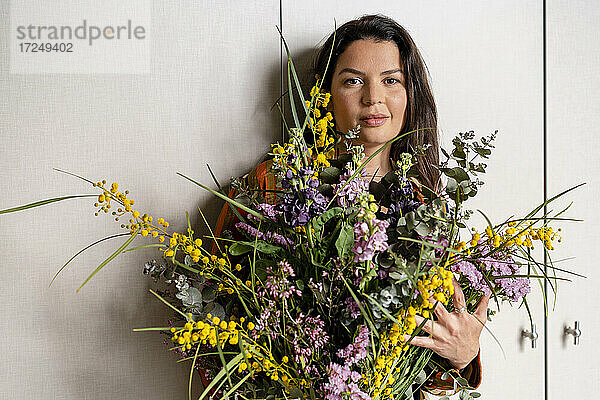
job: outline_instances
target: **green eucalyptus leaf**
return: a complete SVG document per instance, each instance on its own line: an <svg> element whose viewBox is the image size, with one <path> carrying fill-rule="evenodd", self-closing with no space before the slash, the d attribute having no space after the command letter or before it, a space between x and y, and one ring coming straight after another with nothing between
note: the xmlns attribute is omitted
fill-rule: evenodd
<svg viewBox="0 0 600 400"><path fill-rule="evenodd" d="M389 273L389 277L394 280L398 281L399 280L406 279L407 277L407 275L396 271Z"/></svg>
<svg viewBox="0 0 600 400"><path fill-rule="evenodd" d="M431 228L425 223L424 222L420 222L414 227L414 231L418 233L419 235L423 236L427 236L431 232Z"/></svg>
<svg viewBox="0 0 600 400"><path fill-rule="evenodd" d="M407 213L405 218L406 220L406 227L409 231L414 229L414 228L418 222L416 220L414 212L409 212L411 213Z"/></svg>
<svg viewBox="0 0 600 400"><path fill-rule="evenodd" d="M475 147L474 151L478 153L477 154L484 158L488 158L489 155L491 155L491 150L486 148L479 147Z"/></svg>
<svg viewBox="0 0 600 400"><path fill-rule="evenodd" d="M322 184L318 186L317 189L320 193L328 197L332 197L334 194L334 189L332 185L330 184Z"/></svg>
<svg viewBox="0 0 600 400"><path fill-rule="evenodd" d="M339 178L342 172L343 171L339 168L332 166L325 168L319 175L321 182L332 184L339 183Z"/></svg>
<svg viewBox="0 0 600 400"><path fill-rule="evenodd" d="M469 177L467 173L465 172L463 168L458 167L454 167L453 169L452 167L452 173L446 175L454 179L458 182L468 181Z"/></svg>
<svg viewBox="0 0 600 400"><path fill-rule="evenodd" d="M215 300L216 296L216 292L213 288L209 287L205 287L202 291L201 294L202 300L205 302L211 302Z"/></svg>
<svg viewBox="0 0 600 400"><path fill-rule="evenodd" d="M451 194L455 193L458 187L457 181L452 178L449 178L447 182L446 188L446 192L449 194Z"/></svg>
<svg viewBox="0 0 600 400"><path fill-rule="evenodd" d="M467 380L464 378L459 376L459 377L456 378L456 381L462 386L467 386L469 385Z"/></svg>
<svg viewBox="0 0 600 400"><path fill-rule="evenodd" d="M419 385L425 382L427 376L424 370L421 370L417 376L415 378L415 383Z"/></svg>
<svg viewBox="0 0 600 400"><path fill-rule="evenodd" d="M464 160L466 157L466 155L462 146L458 147L457 147L453 150L452 155L456 160Z"/></svg>

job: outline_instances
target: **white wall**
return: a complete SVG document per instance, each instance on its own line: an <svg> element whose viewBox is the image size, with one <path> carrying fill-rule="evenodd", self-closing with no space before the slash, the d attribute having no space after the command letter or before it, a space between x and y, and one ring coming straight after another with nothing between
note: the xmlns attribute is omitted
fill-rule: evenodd
<svg viewBox="0 0 600 400"><path fill-rule="evenodd" d="M197 207L207 207L212 220L221 203L175 173L179 172L213 185L205 163L209 163L222 183L254 166L273 138L279 135L280 119L277 111L268 111L279 95L279 35L275 27L279 22L279 2L221 2L204 0L200 2L153 2L150 75L115 74L9 74L9 10L7 1L0 2L0 209L67 194L98 193L89 184L51 169L56 167L96 180L115 181L129 190L139 209L168 220L175 231L185 230L185 211L189 211L193 224L201 225ZM158 334L131 332L134 327L164 326L171 313L150 294L151 280L142 274L143 262L159 253L152 250L129 253L118 257L88 283L77 295L74 290L109 255L126 240L118 238L94 247L75 260L48 289L49 283L59 267L81 248L100 238L124 231L109 215L94 216L93 199L75 199L19 213L3 215L0 221L1 257L0 318L0 399L187 399L188 366L178 363ZM133 244L150 243L146 238L137 238Z"/></svg>

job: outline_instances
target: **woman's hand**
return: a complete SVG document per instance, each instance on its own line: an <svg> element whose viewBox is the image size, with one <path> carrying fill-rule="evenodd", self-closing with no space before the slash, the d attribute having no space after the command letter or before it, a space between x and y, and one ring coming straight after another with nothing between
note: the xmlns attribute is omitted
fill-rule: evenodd
<svg viewBox="0 0 600 400"><path fill-rule="evenodd" d="M457 311L466 306L464 294L457 281L453 278L454 289L453 300L455 311L449 313L442 303L431 299L432 303L437 303L433 311L438 319L437 321L427 320L422 329L431 336L415 336L410 343L417 346L429 348L442 357L447 359L457 369L463 369L476 357L479 351L479 338L484 325L487 319L487 311L490 295L483 296L473 314L466 311L462 312ZM418 315L414 318L418 327L424 318ZM411 335L404 335L406 341Z"/></svg>

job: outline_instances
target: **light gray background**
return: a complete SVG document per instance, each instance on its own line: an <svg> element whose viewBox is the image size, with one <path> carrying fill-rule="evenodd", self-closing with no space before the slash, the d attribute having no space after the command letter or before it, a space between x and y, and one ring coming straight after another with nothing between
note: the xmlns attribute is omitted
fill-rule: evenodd
<svg viewBox="0 0 600 400"><path fill-rule="evenodd" d="M194 226L201 227L197 207L204 208L212 222L221 203L175 174L179 171L210 185L209 163L222 184L253 167L281 133L278 112L268 110L280 94L280 42L275 26L280 24L299 66L305 70L316 47L333 29L333 17L340 24L363 14L379 12L391 16L407 28L420 48L430 71L445 144L459 131L474 130L481 135L500 130L485 186L476 202L498 220L523 211L544 199L542 1L398 1L367 4L362 1L152 2L152 74L9 74L8 1L0 1L0 209L67 194L95 193L86 183L52 170L55 166L96 180L115 181L130 190L138 208L169 221L174 231L185 230L185 211L189 211ZM78 199L0 217L0 305L2 312L0 322L0 399L187 399L188 366L177 362L157 334L131 332L132 327L164 326L170 314L148 291L152 281L141 273L144 262L158 254L151 250L120 255L75 295L75 290L102 260L121 244L120 238L86 251L48 288L54 273L72 254L95 240L122 231L108 215L93 216L92 200ZM574 199L579 207L570 215L587 218L584 226L572 228L560 256L578 256L577 262L563 265L589 275L560 293L560 308L549 318L550 399L599 393L598 349L592 339L600 333L596 308L591 304L598 276L591 250L599 239L597 227L598 119L598 6L592 1L548 1L548 174L549 190L555 191L586 180L588 184ZM538 291L530 298L540 333L537 350L520 340L520 330L527 327L526 311L505 309L489 326L502 344L505 355L487 332L482 335L483 382L481 389L487 399L544 397L543 311ZM579 318L584 334L579 348L562 341L562 326Z"/></svg>

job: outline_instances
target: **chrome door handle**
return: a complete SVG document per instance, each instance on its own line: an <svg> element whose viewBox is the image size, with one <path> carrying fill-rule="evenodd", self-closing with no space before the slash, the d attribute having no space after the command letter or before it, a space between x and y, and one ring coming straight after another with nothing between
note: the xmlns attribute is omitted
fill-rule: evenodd
<svg viewBox="0 0 600 400"><path fill-rule="evenodd" d="M521 335L523 337L525 337L531 339L532 344L532 348L536 349L536 344L538 337L538 335L535 324L532 324L532 330L531 332L527 330L522 330Z"/></svg>
<svg viewBox="0 0 600 400"><path fill-rule="evenodd" d="M581 335L581 331L579 327L579 321L575 321L574 326L574 328L566 327L564 329L564 334L567 335L573 335L574 339L574 345L578 345L579 343L579 339Z"/></svg>

